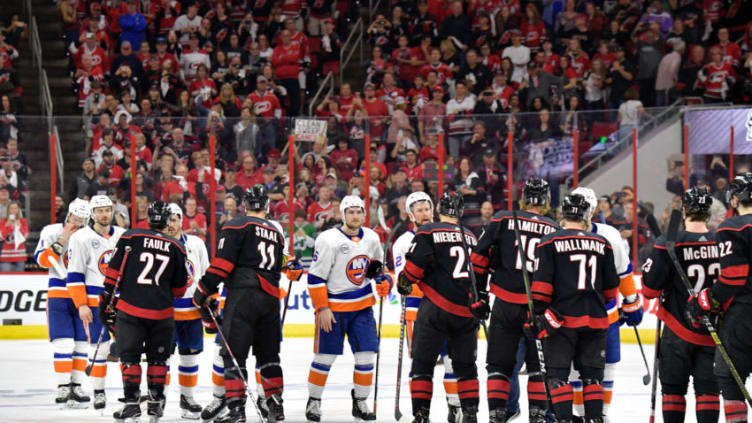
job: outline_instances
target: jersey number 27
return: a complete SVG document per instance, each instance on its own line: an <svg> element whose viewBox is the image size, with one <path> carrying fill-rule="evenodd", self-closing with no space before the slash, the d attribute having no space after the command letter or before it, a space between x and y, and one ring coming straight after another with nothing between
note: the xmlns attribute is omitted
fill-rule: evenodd
<svg viewBox="0 0 752 423"><path fill-rule="evenodd" d="M158 254L154 254L150 252L142 252L139 257L139 261L145 264L137 279L137 283L140 284L150 285L152 284L159 285L159 281L169 262L169 256ZM155 259L160 262L159 267L156 272L153 279L148 277L155 263Z"/></svg>

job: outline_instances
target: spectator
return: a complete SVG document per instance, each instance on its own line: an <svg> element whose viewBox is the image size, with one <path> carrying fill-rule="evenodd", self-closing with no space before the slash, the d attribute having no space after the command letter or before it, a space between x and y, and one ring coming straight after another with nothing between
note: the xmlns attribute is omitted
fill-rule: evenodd
<svg viewBox="0 0 752 423"><path fill-rule="evenodd" d="M204 70L208 72L211 67L211 62L209 54L206 50L199 48L199 38L197 33L193 32L189 36L188 48L183 51L180 55L179 63L180 71L179 70L180 79L184 85L191 87L190 86L196 76L199 69L200 65L204 65Z"/></svg>
<svg viewBox="0 0 752 423"><path fill-rule="evenodd" d="M137 8L136 0L126 0L126 14L120 15L119 22L121 29L121 41L129 41L135 51L140 51L141 42L146 38L146 29L147 24L144 15L138 13Z"/></svg>
<svg viewBox="0 0 752 423"><path fill-rule="evenodd" d="M703 92L700 81L698 81L698 77L700 70L705 66L705 49L699 45L693 46L688 59L683 61L679 71L677 88L683 96L701 96Z"/></svg>
<svg viewBox="0 0 752 423"><path fill-rule="evenodd" d="M465 203L465 211L462 218L463 224L477 224L477 219L480 214L480 206L486 195L483 181L473 169L472 163L466 156L460 159L456 174L453 177L451 183L455 191L462 193Z"/></svg>
<svg viewBox="0 0 752 423"><path fill-rule="evenodd" d="M118 82L120 86L124 85L122 81L126 81L130 82L131 87L140 89L143 82L145 73L142 64L137 55L133 53L132 44L126 40L121 42L120 50L120 54L112 61L110 70L114 72L117 77L119 71L123 72L127 67L129 71L118 80L111 81L111 87L114 82ZM125 89L124 87L113 87L117 93Z"/></svg>
<svg viewBox="0 0 752 423"><path fill-rule="evenodd" d="M469 94L464 82L458 82L456 85L456 96L447 103L446 111L449 122L448 151L454 157L459 157L460 151L471 137L472 131L472 119L469 118L475 106L476 101L473 95Z"/></svg>
<svg viewBox="0 0 752 423"><path fill-rule="evenodd" d="M478 175L480 182L484 187L485 193L489 194L492 203L495 210L501 209L505 198L505 188L506 178L503 170L497 161L497 154L493 149L488 149L483 153L482 164L479 168Z"/></svg>
<svg viewBox="0 0 752 423"><path fill-rule="evenodd" d="M630 62L626 60L624 49L620 45L614 46L615 57L611 68L607 76L606 83L610 90L610 108L614 109L619 107L626 92L632 85L635 75L635 71L633 66Z"/></svg>
<svg viewBox="0 0 752 423"><path fill-rule="evenodd" d="M75 75L77 87L79 93L78 98L78 107L83 108L86 102L88 96L92 91L92 81L102 81L104 78L104 73L101 66L94 66L91 55L84 55L82 58L82 66L76 70Z"/></svg>
<svg viewBox="0 0 752 423"><path fill-rule="evenodd" d="M529 109L532 105L532 101L536 98L542 98L548 105L552 104L551 92L554 85L560 84L559 80L548 72L544 71L538 63L531 61L528 65L528 76L520 85L519 89L524 91L524 96L526 99L526 105Z"/></svg>
<svg viewBox="0 0 752 423"><path fill-rule="evenodd" d="M132 229L149 229L148 218L148 210L149 202L146 196L138 195L136 197L136 216L134 217L134 221Z"/></svg>
<svg viewBox="0 0 752 423"><path fill-rule="evenodd" d="M356 98L354 105L363 108L368 116L370 124L370 134L373 140L378 140L382 135L384 131L384 124L386 119L389 115L389 110L386 103L375 95L375 86L373 83L367 82L364 87L365 99Z"/></svg>
<svg viewBox="0 0 752 423"><path fill-rule="evenodd" d="M538 112L537 118L537 124L528 130L528 139L534 142L556 137L560 136L559 126L551 122L551 114L549 110L544 108Z"/></svg>
<svg viewBox="0 0 752 423"><path fill-rule="evenodd" d="M250 94L248 98L253 102L254 111L256 116L260 118L259 127L259 137L257 138L255 151L256 157L263 158L271 149L275 148L277 137L277 119L282 118L282 110L280 101L273 91L268 89L268 79L262 75L256 78L256 90Z"/></svg>
<svg viewBox="0 0 752 423"><path fill-rule="evenodd" d="M356 151L349 146L348 139L344 137L339 137L336 141L337 148L330 153L330 157L334 166L337 167L340 177L345 181L349 181L353 175L358 163L358 155Z"/></svg>
<svg viewBox="0 0 752 423"><path fill-rule="evenodd" d="M302 209L297 209L294 213L293 240L293 247L295 255L301 262L306 269L309 268L313 258L313 252L314 242L316 235L316 228L306 220L306 211ZM289 228L286 227L285 237L289 239Z"/></svg>
<svg viewBox="0 0 752 423"><path fill-rule="evenodd" d="M221 215L218 223L220 228L226 223L230 221L239 215L239 211L237 206L237 202L234 196L227 196L224 201L224 208Z"/></svg>
<svg viewBox="0 0 752 423"><path fill-rule="evenodd" d="M720 27L717 34L718 42L713 48L718 48L721 52L723 58L723 62L729 64L733 67L739 67L741 63L741 49L737 43L730 40L729 29L726 27Z"/></svg>
<svg viewBox="0 0 752 423"><path fill-rule="evenodd" d="M413 148L411 148L406 150L404 162L400 168L405 172L406 177L408 181L423 180L423 169L418 160L418 152Z"/></svg>
<svg viewBox="0 0 752 423"><path fill-rule="evenodd" d="M8 95L2 95L0 98L0 144L4 144L8 143L10 139L17 139L18 135L18 122L15 115L15 108L12 101Z"/></svg>
<svg viewBox="0 0 752 423"><path fill-rule="evenodd" d="M193 2L188 5L186 13L178 17L175 21L172 30L179 34L181 44L185 45L189 43L189 37L200 29L203 18L198 15L198 2Z"/></svg>
<svg viewBox="0 0 752 423"><path fill-rule="evenodd" d="M492 203L489 201L485 201L481 204L480 215L480 219L475 229L476 236L480 237L483 232L491 221L493 217L494 211Z"/></svg>
<svg viewBox="0 0 752 423"><path fill-rule="evenodd" d="M662 52L663 42L660 35L660 29L657 22L652 22L641 36L635 40L636 47L637 71L636 79L640 88L640 99L647 107L651 107L655 105L655 84L658 67L662 57Z"/></svg>
<svg viewBox="0 0 752 423"><path fill-rule="evenodd" d="M320 230L325 221L333 212L332 191L328 186L324 185L319 188L318 196L318 200L309 206L307 212L307 218L308 222L313 223L316 228Z"/></svg>
<svg viewBox="0 0 752 423"><path fill-rule="evenodd" d="M241 151L245 150L250 151L256 151L256 143L259 132L259 128L256 122L255 116L249 107L242 107L240 114L241 119L232 127L235 134L235 151Z"/></svg>
<svg viewBox="0 0 752 423"><path fill-rule="evenodd" d="M475 50L471 49L466 53L466 63L460 69L455 78L459 81L469 82L470 84L469 90L475 94L478 94L486 88L491 82L491 74L482 61Z"/></svg>
<svg viewBox="0 0 752 423"><path fill-rule="evenodd" d="M0 219L5 219L8 215L8 208L11 202L10 193L11 187L7 185L0 185Z"/></svg>
<svg viewBox="0 0 752 423"><path fill-rule="evenodd" d="M29 236L29 231L27 221L22 215L19 203L15 202L11 202L8 206L6 218L0 219L0 235L3 241L2 248L0 252L0 271L5 272L23 272L26 259L26 252L25 239Z"/></svg>
<svg viewBox="0 0 752 423"><path fill-rule="evenodd" d="M685 46L684 41L678 40L672 43L673 50L662 58L658 67L655 87L656 93L656 106L663 107L671 105L677 96L676 88L678 81L679 71L683 54L685 50Z"/></svg>
<svg viewBox="0 0 752 423"><path fill-rule="evenodd" d="M447 111L446 106L443 102L444 90L440 85L436 85L431 90L431 101L424 105L420 110L418 118L418 126L421 143L424 143L427 136L437 134L444 131L444 121Z"/></svg>
<svg viewBox="0 0 752 423"><path fill-rule="evenodd" d="M187 234L198 236L200 238L205 241L207 230L207 221L205 215L197 211L197 203L195 197L189 197L185 199L185 212L183 220L183 231Z"/></svg>
<svg viewBox="0 0 752 423"><path fill-rule="evenodd" d="M274 71L279 79L279 83L286 89L290 103L287 110L289 115L294 116L300 114L300 86L299 82L300 64L304 57L300 45L292 43L290 31L285 29L281 34L281 43L274 48L274 53L272 57L272 63L274 66Z"/></svg>
<svg viewBox="0 0 752 423"><path fill-rule="evenodd" d="M584 90L585 110L600 110L605 109L605 85L607 68L601 59L594 59L592 62L592 69L585 74L584 85Z"/></svg>
<svg viewBox="0 0 752 423"><path fill-rule="evenodd" d="M109 186L118 186L121 182L125 175L123 168L117 164L113 152L109 150L105 150L101 156L101 164L98 166L97 173L100 173L106 170L107 172L106 184Z"/></svg>
<svg viewBox="0 0 752 423"><path fill-rule="evenodd" d="M704 87L703 98L706 103L717 103L724 102L727 98L731 89L735 82L736 74L732 65L728 62L724 62L722 52L719 47L713 47L710 52L711 61L700 69L698 73L697 80Z"/></svg>
<svg viewBox="0 0 752 423"><path fill-rule="evenodd" d="M76 177L71 185L71 188L69 192L69 201L72 201L73 199L80 198L88 201L86 194L89 190L90 186L95 183L95 164L94 160L90 158L85 158L82 163L82 173Z"/></svg>
<svg viewBox="0 0 752 423"><path fill-rule="evenodd" d="M456 0L451 2L450 9L451 14L445 18L442 24L440 33L441 39L449 39L458 48L462 50L466 50L470 42L470 38L472 31L470 18L463 13L463 5L461 0Z"/></svg>
<svg viewBox="0 0 752 423"><path fill-rule="evenodd" d="M79 39L79 34L80 24L79 24L76 10L77 0L64 0L59 3L59 7L63 22L63 35L67 42L67 43L71 43Z"/></svg>
<svg viewBox="0 0 752 423"><path fill-rule="evenodd" d="M251 187L262 182L263 178L261 170L256 168L256 160L251 154L242 159L242 168L236 176L237 183L244 191Z"/></svg>

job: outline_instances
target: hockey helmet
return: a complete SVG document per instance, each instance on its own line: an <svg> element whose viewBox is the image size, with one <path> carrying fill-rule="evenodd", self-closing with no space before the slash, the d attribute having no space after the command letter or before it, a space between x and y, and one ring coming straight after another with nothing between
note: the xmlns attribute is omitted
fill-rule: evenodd
<svg viewBox="0 0 752 423"><path fill-rule="evenodd" d="M258 211L267 211L269 199L266 187L260 184L256 184L245 191L243 199L247 210Z"/></svg>
<svg viewBox="0 0 752 423"><path fill-rule="evenodd" d="M551 196L550 195L550 187L548 182L543 179L534 177L527 180L523 189L523 198L526 204L532 206L545 206L549 204Z"/></svg>
<svg viewBox="0 0 752 423"><path fill-rule="evenodd" d="M343 222L345 218L345 212L348 208L357 207L361 208L365 214L365 205L363 201L360 197L353 195L347 195L341 200L340 205L340 212L342 216Z"/></svg>
<svg viewBox="0 0 752 423"><path fill-rule="evenodd" d="M693 216L704 217L706 220L710 215L710 210L712 203L712 199L707 190L703 188L693 187L685 191L682 198L682 203L686 216Z"/></svg>
<svg viewBox="0 0 752 423"><path fill-rule="evenodd" d="M407 197L405 207L407 213L411 219L415 219L414 214L413 216L412 206L417 203L423 201L428 202L430 208L433 212L433 203L431 197L423 191L417 191L412 193Z"/></svg>
<svg viewBox="0 0 752 423"><path fill-rule="evenodd" d="M159 230L163 229L167 226L169 218L172 213L171 209L167 203L162 201L155 201L150 204L148 210L148 223L150 228L155 230Z"/></svg>
<svg viewBox="0 0 752 423"><path fill-rule="evenodd" d="M462 194L457 192L444 192L439 202L439 214L445 216L459 219L462 217L464 206L464 200Z"/></svg>
<svg viewBox="0 0 752 423"><path fill-rule="evenodd" d="M90 212L97 208L102 207L113 207L113 203L109 197L105 195L95 195L89 200L89 204Z"/></svg>
<svg viewBox="0 0 752 423"><path fill-rule="evenodd" d="M90 212L89 203L82 199L77 198L70 202L68 209L68 216L72 215L81 218L85 222L87 222L90 216Z"/></svg>
<svg viewBox="0 0 752 423"><path fill-rule="evenodd" d="M747 204L752 203L752 173L747 173L738 175L732 180L726 193L727 201L729 204L731 200L735 195L742 204Z"/></svg>
<svg viewBox="0 0 752 423"><path fill-rule="evenodd" d="M564 198L561 204L562 213L565 219L567 220L579 222L584 222L589 215L590 205L583 195L572 193Z"/></svg>
<svg viewBox="0 0 752 423"><path fill-rule="evenodd" d="M178 215L178 216L182 222L183 215L183 212L181 208L178 204L174 203L169 203L168 208L169 206L170 214L173 215Z"/></svg>
<svg viewBox="0 0 752 423"><path fill-rule="evenodd" d="M587 203L589 208L586 214L586 218L592 215L593 211L597 209L598 201L597 197L593 189L585 187L578 187L571 192L571 194L577 194L583 197Z"/></svg>

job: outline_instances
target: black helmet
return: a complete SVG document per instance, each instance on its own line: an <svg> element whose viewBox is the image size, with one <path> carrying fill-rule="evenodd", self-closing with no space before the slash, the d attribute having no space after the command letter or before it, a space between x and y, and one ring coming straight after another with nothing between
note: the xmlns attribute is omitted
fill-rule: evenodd
<svg viewBox="0 0 752 423"><path fill-rule="evenodd" d="M752 173L749 172L742 175L738 175L732 180L726 193L727 198L727 202L730 202L733 197L736 196L742 204L747 204L752 203Z"/></svg>
<svg viewBox="0 0 752 423"><path fill-rule="evenodd" d="M707 219L710 215L710 211L712 199L705 188L693 187L685 191L682 198L682 202L686 216L693 216Z"/></svg>
<svg viewBox="0 0 752 423"><path fill-rule="evenodd" d="M150 228L154 230L159 230L163 229L167 226L171 213L171 211L168 203L161 201L155 201L150 204L148 210L148 223Z"/></svg>
<svg viewBox="0 0 752 423"><path fill-rule="evenodd" d="M266 212L269 201L267 190L262 184L257 184L253 186L248 188L245 192L243 200L246 206L246 210L258 211L262 210Z"/></svg>
<svg viewBox="0 0 752 423"><path fill-rule="evenodd" d="M572 221L583 222L588 215L590 206L585 197L579 194L571 194L564 198L561 204L562 213L565 219Z"/></svg>
<svg viewBox="0 0 752 423"><path fill-rule="evenodd" d="M439 202L439 214L444 216L456 218L458 219L462 217L464 206L464 200L462 194L457 192L444 192Z"/></svg>
<svg viewBox="0 0 752 423"><path fill-rule="evenodd" d="M534 177L527 180L523 189L523 198L526 204L532 206L545 206L549 204L550 200L550 188L549 184L546 180Z"/></svg>

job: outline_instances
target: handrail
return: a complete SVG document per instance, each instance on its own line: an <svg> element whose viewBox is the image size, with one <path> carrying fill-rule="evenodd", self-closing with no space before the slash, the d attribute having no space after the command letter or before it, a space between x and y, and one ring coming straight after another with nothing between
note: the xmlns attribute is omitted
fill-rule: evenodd
<svg viewBox="0 0 752 423"><path fill-rule="evenodd" d="M320 86L311 100L309 104L309 111L308 115L313 116L314 107L318 104L319 97L323 94L324 87L330 86L327 92L328 97L332 95L334 90L334 76L333 72L329 72L326 76L323 81L320 82Z"/></svg>
<svg viewBox="0 0 752 423"><path fill-rule="evenodd" d="M353 26L351 30L350 34L340 48L340 60L339 69L340 67L339 82L340 86L343 84L344 70L347 65L350 61L354 52L355 42L359 46L360 52L360 62L363 63L363 49L362 44L364 33L364 23L362 18L359 18Z"/></svg>
<svg viewBox="0 0 752 423"><path fill-rule="evenodd" d="M372 22L376 11L380 6L381 0L369 0L369 23Z"/></svg>

